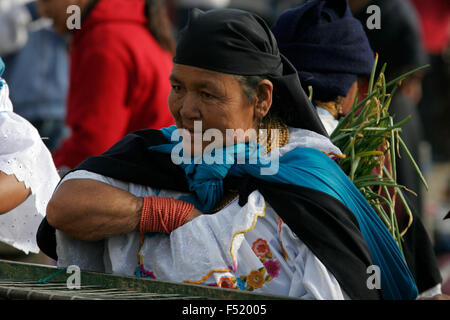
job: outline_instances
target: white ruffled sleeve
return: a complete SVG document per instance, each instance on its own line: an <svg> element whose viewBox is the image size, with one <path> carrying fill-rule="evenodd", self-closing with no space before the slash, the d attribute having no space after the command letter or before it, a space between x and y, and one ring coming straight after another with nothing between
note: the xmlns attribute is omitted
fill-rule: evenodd
<svg viewBox="0 0 450 320"><path fill-rule="evenodd" d="M13 112L7 93L7 86L6 83L0 91L0 104L4 107L0 108L0 170L8 175L15 175L19 182L24 182L26 187L31 189L31 194L26 201L9 212L0 216L0 240L28 254L28 252L38 253L39 249L36 242L36 232L40 223L45 215L47 205L60 178L54 165L51 154L43 142L37 130L26 120Z"/></svg>

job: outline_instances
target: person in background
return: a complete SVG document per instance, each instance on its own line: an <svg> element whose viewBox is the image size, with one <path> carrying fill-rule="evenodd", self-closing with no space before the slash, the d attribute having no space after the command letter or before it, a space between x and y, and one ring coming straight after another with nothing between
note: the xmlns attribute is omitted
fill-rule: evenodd
<svg viewBox="0 0 450 320"><path fill-rule="evenodd" d="M159 128L174 124L167 106L167 99L170 89L169 77L172 64L171 59L175 45L164 0L38 0L38 6L40 14L53 20L55 31L61 34L71 34L70 73L66 123L70 130L70 134L53 153L55 164L62 173L73 168L87 157L101 154L128 133L142 128ZM81 13L81 29L69 30L67 22L71 17L66 11L69 5L77 5Z"/></svg>
<svg viewBox="0 0 450 320"><path fill-rule="evenodd" d="M424 48L429 59L430 65L429 71L424 75L423 82L423 98L419 104L419 111L424 123L424 132L425 138L432 144L433 160L437 163L439 162L444 163L450 161L450 143L449 139L442 140L443 136L450 136L450 127L448 124L450 121L450 13L450 2L445 0L410 0L417 12L420 22L421 30L423 37Z"/></svg>
<svg viewBox="0 0 450 320"><path fill-rule="evenodd" d="M334 3L316 0L286 11L280 16L272 27L281 51L296 67L303 88L307 93L312 86L312 98L315 105L328 134L332 134L340 116L349 112L353 105L356 89L369 77L373 67L374 54L360 23L348 12L345 0Z"/></svg>
<svg viewBox="0 0 450 320"><path fill-rule="evenodd" d="M47 204L59 180L59 176L54 165L50 152L44 144L37 130L25 119L13 112L13 105L9 98L9 89L5 80L1 78L4 68L4 63L0 57L0 241L2 245L0 249L0 258L11 258L23 260L20 254L39 253L39 248L36 241L36 235L38 227L45 214ZM39 259L43 262L48 259Z"/></svg>
<svg viewBox="0 0 450 320"><path fill-rule="evenodd" d="M272 28L282 54L292 61L298 71L299 77L305 90L311 85L313 89L313 100L318 108L319 115L331 133L336 126L338 119L350 111L354 101L359 77L363 87L373 67L374 55L361 23L353 17L348 4L346 0L314 0L296 8L285 11L278 19ZM413 223L405 236L404 250L406 259L417 283L421 297L441 295L441 277L429 237L419 217L416 212ZM402 224L407 222L402 218L402 208L396 210Z"/></svg>
<svg viewBox="0 0 450 320"><path fill-rule="evenodd" d="M417 196L407 193L405 195L413 214L423 220L428 232L434 240L434 249L439 249L438 229L447 223L442 220L442 213L433 211L447 201L445 193L447 181L450 177L450 167L444 162L448 160L448 139L441 139L448 136L448 100L449 75L443 59L450 32L450 6L447 1L432 0L428 1L378 0L349 0L350 7L355 16L365 26L365 30L372 48L380 54L379 61L387 64L386 80L388 81L405 72L430 63L429 67L405 79L394 97L390 106L390 111L394 116L394 121L400 121L411 115L411 119L402 126L402 136L409 150L426 176L429 183L429 191L425 192L421 182L411 165L405 153L401 151L397 163L397 181L415 191ZM371 5L377 5L380 9L381 29L369 29L366 24L367 17L366 8ZM420 268L424 259L417 258L415 264ZM447 275L443 282L443 289L450 279ZM413 241L412 237L407 236L405 241ZM407 218L399 222L405 226ZM435 227L435 219L440 227ZM450 294L448 288L444 293ZM438 255L438 265L440 265L440 260ZM402 214L399 218L407 216ZM446 268L442 265L441 270Z"/></svg>
<svg viewBox="0 0 450 320"><path fill-rule="evenodd" d="M68 83L68 58L66 37L56 34L51 27L48 20L42 19L38 15L35 1L25 0L8 0L0 2L0 53L8 67L3 76L10 86L10 97L14 105L16 113L29 121L39 132L50 151L56 148L64 135L65 106Z"/></svg>
<svg viewBox="0 0 450 320"><path fill-rule="evenodd" d="M424 135L431 145L433 165L429 180L433 183L433 192L428 199L427 208L427 215L434 218L430 224L434 232L434 245L440 267L444 278L442 291L450 295L450 273L444 270L450 270L450 222L442 220L450 209L450 139L443 139L443 137L450 137L450 84L450 2L445 0L410 0L416 9L420 19L425 49L430 61L430 67L423 79L423 97L419 104L418 109L423 121Z"/></svg>

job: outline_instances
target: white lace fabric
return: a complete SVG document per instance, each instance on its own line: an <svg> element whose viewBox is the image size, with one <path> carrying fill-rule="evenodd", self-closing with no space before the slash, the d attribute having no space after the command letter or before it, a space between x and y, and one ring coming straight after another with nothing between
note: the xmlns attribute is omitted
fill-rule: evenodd
<svg viewBox="0 0 450 320"><path fill-rule="evenodd" d="M7 85L3 81L4 84L0 91L0 170L8 175L15 175L19 182L24 182L26 187L31 189L31 195L20 205L9 212L0 216L0 241L8 244L28 254L29 252L38 253L39 249L36 242L36 232L41 221L45 214L48 202L60 178L55 167L50 153L43 142L37 130L25 119L14 113L10 99Z"/></svg>

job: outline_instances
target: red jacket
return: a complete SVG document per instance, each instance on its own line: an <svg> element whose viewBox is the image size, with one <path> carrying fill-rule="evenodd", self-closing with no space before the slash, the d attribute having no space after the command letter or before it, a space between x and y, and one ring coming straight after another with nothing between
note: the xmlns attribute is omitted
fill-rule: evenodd
<svg viewBox="0 0 450 320"><path fill-rule="evenodd" d="M170 54L161 48L145 26L144 0L99 0L82 25L74 34L71 45L70 85L68 95L66 124L71 130L70 135L53 154L55 164L59 168L65 165L72 169L87 157L101 154L128 133L145 128L160 128L175 124L169 111L167 101L170 89L169 77L172 66L172 60Z"/></svg>

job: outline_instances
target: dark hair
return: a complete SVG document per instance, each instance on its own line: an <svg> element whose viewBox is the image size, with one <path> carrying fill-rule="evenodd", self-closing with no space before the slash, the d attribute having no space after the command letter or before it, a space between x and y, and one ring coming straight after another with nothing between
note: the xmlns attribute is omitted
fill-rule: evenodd
<svg viewBox="0 0 450 320"><path fill-rule="evenodd" d="M248 76L234 75L237 81L241 84L243 92L250 102L256 102L257 96L257 91L258 85L261 81L265 79L267 77L261 76Z"/></svg>
<svg viewBox="0 0 450 320"><path fill-rule="evenodd" d="M150 32L162 48L169 52L173 54L175 53L176 42L174 36L172 32L172 23L169 17L166 1L164 0L144 0L146 5L145 4L145 9L146 15L148 19L148 28Z"/></svg>
<svg viewBox="0 0 450 320"><path fill-rule="evenodd" d="M251 103L256 102L258 93L257 91L258 85L261 81L265 79L269 79L269 77L263 75L249 76L234 75L237 81L241 84L243 92ZM277 88L274 87L273 91L272 102L272 106L266 116L275 119L279 120L285 123L291 121L292 115L288 110L287 106L280 105L282 100L278 95Z"/></svg>

